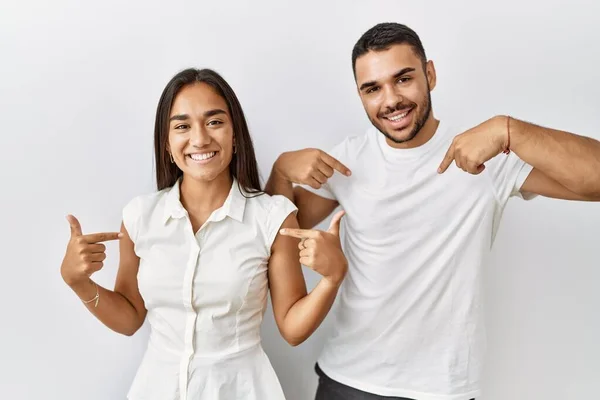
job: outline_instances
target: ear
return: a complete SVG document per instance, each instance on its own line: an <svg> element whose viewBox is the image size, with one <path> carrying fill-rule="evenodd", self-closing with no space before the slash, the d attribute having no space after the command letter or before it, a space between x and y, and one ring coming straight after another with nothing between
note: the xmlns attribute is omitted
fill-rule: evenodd
<svg viewBox="0 0 600 400"><path fill-rule="evenodd" d="M167 141L165 145L165 150L167 154L168 160L170 160L172 164L174 161L170 146L168 140Z"/></svg>
<svg viewBox="0 0 600 400"><path fill-rule="evenodd" d="M428 60L426 64L426 77L431 91L435 88L437 80L435 68L434 64L432 60Z"/></svg>

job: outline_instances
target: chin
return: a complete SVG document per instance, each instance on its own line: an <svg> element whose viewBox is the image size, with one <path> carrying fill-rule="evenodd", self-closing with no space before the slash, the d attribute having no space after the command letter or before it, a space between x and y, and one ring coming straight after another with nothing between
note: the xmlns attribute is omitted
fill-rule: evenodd
<svg viewBox="0 0 600 400"><path fill-rule="evenodd" d="M417 134L412 126L410 126L405 128L400 131L390 131L379 129L380 131L385 137L393 142L398 144L407 142L413 139Z"/></svg>
<svg viewBox="0 0 600 400"><path fill-rule="evenodd" d="M393 141L400 143L405 142L410 140L414 137L410 135L410 130L406 133L395 131L391 131L393 132L388 132L388 137L393 138Z"/></svg>
<svg viewBox="0 0 600 400"><path fill-rule="evenodd" d="M229 174L228 167L223 170L218 171L213 169L205 171L192 170L184 171L190 178L196 181L203 182L211 182L221 177L225 173Z"/></svg>

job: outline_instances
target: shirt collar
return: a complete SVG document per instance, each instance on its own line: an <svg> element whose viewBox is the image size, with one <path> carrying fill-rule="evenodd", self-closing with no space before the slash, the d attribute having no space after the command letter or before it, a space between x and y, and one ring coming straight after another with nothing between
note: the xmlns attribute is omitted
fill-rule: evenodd
<svg viewBox="0 0 600 400"><path fill-rule="evenodd" d="M228 216L236 221L243 222L243 218L246 204L246 198L244 195L243 190L239 185L237 179L233 178L232 186L223 206L213 212L209 218L209 221L220 221ZM187 213L180 200L180 178L176 182L167 192L166 197L164 217L165 224L170 218L177 219L183 218Z"/></svg>

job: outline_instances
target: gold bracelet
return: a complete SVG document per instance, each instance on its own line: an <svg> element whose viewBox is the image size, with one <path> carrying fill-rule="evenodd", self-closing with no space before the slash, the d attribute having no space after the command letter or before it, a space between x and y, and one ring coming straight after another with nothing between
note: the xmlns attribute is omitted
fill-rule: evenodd
<svg viewBox="0 0 600 400"><path fill-rule="evenodd" d="M94 282L93 282L96 287L96 293L95 297L90 300L85 301L83 300L81 301L85 304L88 304L95 301L95 303L94 307L95 309L98 305L99 299L99 290L98 285Z"/></svg>

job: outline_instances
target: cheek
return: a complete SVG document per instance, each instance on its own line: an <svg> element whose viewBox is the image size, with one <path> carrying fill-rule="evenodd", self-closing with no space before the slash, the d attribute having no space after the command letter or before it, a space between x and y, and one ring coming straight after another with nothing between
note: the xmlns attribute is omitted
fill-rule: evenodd
<svg viewBox="0 0 600 400"><path fill-rule="evenodd" d="M169 133L168 142L168 146L172 153L177 153L182 151L184 146L185 146L185 141L181 136L176 134L172 132Z"/></svg>
<svg viewBox="0 0 600 400"><path fill-rule="evenodd" d="M224 151L231 153L233 150L234 137L233 132L231 128L227 128L229 129L224 130L220 136L219 144Z"/></svg>
<svg viewBox="0 0 600 400"><path fill-rule="evenodd" d="M232 129L222 129L213 133L212 137L213 141L217 144L220 150L221 157L223 161L230 162L233 155L233 134Z"/></svg>
<svg viewBox="0 0 600 400"><path fill-rule="evenodd" d="M426 105L427 101L428 93L427 85L423 82L421 82L417 85L413 85L407 93L407 98L413 102L420 106Z"/></svg>
<svg viewBox="0 0 600 400"><path fill-rule="evenodd" d="M376 118L379 113L380 109L380 105L378 100L377 100L375 96L374 96L370 98L364 98L363 96L362 100L363 106L370 118Z"/></svg>

